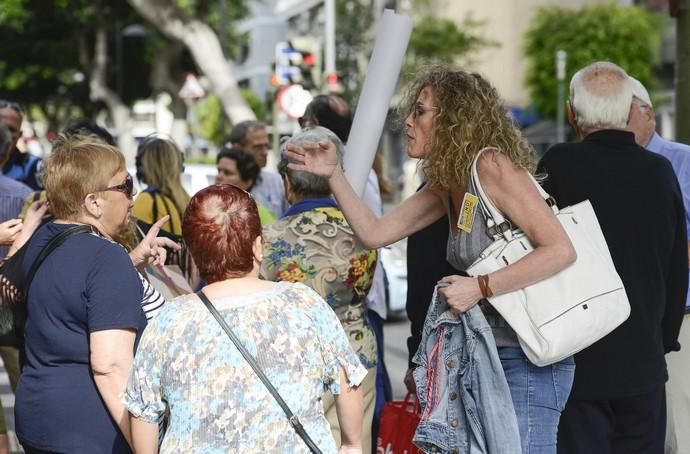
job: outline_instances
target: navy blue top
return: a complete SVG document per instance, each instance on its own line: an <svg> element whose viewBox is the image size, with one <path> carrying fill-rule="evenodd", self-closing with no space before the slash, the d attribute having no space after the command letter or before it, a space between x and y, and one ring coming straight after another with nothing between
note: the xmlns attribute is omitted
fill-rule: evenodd
<svg viewBox="0 0 690 454"><path fill-rule="evenodd" d="M98 392L90 368L89 332L114 329L133 329L137 331L137 341L147 322L141 307L142 285L136 271L123 247L93 234L83 233L70 238L46 258L36 274L29 293L25 341L27 361L22 371L16 394L15 416L17 437L23 442L37 449L66 453L126 453L130 451ZM38 230L31 242L26 253L25 267L32 263L41 248L53 237L70 225L49 222Z"/></svg>

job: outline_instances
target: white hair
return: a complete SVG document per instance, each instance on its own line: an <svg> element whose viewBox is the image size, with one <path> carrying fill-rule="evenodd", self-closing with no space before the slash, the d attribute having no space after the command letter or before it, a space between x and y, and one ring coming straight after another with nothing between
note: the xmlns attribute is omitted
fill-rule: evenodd
<svg viewBox="0 0 690 454"><path fill-rule="evenodd" d="M647 90L641 82L635 78L631 76L629 76L632 86L633 96L637 98L644 104L650 107L653 107L649 94Z"/></svg>
<svg viewBox="0 0 690 454"><path fill-rule="evenodd" d="M631 80L625 71L615 64L601 61L593 63L579 70L572 78L570 84L570 100L577 126L585 132L597 129L626 129L633 96L633 89Z"/></svg>

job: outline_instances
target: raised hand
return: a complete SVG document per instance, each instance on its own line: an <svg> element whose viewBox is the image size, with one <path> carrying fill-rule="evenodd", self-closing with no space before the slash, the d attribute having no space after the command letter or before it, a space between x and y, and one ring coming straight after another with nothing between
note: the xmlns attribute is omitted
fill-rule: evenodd
<svg viewBox="0 0 690 454"><path fill-rule="evenodd" d="M293 161L288 164L288 168L299 171L304 171L328 178L332 176L335 171L340 165L335 146L331 141L324 141L317 143L305 143L301 145L290 143L285 146L285 155L289 160Z"/></svg>
<svg viewBox="0 0 690 454"><path fill-rule="evenodd" d="M181 246L167 237L158 237L161 228L168 220L170 216L166 215L155 223L151 227L145 237L129 255L135 267L144 266L151 263L164 266L167 255L166 247L176 250L180 250Z"/></svg>

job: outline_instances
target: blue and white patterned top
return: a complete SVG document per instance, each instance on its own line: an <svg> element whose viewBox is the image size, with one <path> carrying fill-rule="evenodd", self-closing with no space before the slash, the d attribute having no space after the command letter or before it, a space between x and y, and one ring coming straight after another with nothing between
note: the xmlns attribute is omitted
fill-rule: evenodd
<svg viewBox="0 0 690 454"><path fill-rule="evenodd" d="M161 447L160 453L225 453L229 452L306 453L311 452L290 425L281 409L201 301L194 295L186 295L167 303L159 314L148 326L141 339L123 401L133 416L152 423L158 422L168 404L170 411L170 424ZM214 304L292 410L299 418L310 436L324 453L336 453L337 449L328 423L324 416L321 398L327 387L336 395L340 392L339 371L342 366L351 386L359 385L367 373L350 346L338 318L318 294L303 284L282 282L267 290L243 297L230 297L214 300Z"/></svg>

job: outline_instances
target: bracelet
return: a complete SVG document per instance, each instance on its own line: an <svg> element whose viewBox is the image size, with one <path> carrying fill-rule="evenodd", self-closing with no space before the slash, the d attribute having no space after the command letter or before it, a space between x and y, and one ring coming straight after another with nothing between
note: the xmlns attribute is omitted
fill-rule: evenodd
<svg viewBox="0 0 690 454"><path fill-rule="evenodd" d="M493 296L493 293L489 285L489 275L479 275L477 277L480 290L483 298L487 299Z"/></svg>

